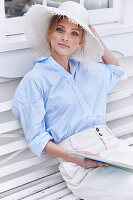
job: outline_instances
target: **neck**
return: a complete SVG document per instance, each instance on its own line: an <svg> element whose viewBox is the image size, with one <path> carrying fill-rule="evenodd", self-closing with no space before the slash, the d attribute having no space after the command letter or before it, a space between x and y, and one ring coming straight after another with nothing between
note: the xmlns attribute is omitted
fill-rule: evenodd
<svg viewBox="0 0 133 200"><path fill-rule="evenodd" d="M68 72L70 73L69 64L69 57L68 56L64 56L55 54L53 55L51 52L51 57L60 65Z"/></svg>

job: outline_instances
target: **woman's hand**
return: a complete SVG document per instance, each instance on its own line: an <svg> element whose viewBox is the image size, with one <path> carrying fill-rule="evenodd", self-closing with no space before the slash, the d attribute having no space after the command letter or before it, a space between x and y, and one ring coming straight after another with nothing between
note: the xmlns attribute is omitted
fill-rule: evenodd
<svg viewBox="0 0 133 200"><path fill-rule="evenodd" d="M103 42L102 40L96 31L92 26L90 23L88 26L92 32L95 36L97 39L98 37L99 42L100 42L104 49L104 55L102 57L103 62L108 64L112 64L118 66L119 66L119 63L115 57L111 52L106 46Z"/></svg>
<svg viewBox="0 0 133 200"><path fill-rule="evenodd" d="M96 161L91 160L87 158L81 157L76 155L72 155L75 156L73 158L73 162L87 169L90 168L95 168L100 166L103 167L108 167L108 165L104 163ZM99 157L101 156L97 154L93 154L89 152L85 151L73 151L76 153L83 153L89 155L96 156L94 157Z"/></svg>

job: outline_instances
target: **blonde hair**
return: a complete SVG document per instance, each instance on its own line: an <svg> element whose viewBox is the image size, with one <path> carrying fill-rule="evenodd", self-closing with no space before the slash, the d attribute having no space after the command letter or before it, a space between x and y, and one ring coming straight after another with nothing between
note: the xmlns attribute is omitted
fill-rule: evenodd
<svg viewBox="0 0 133 200"><path fill-rule="evenodd" d="M46 33L46 38L48 45L49 50L51 51L51 36L55 30L59 21L64 18L64 16L54 15L51 19L49 25L49 26ZM78 25L80 32L80 36L81 50L82 51L84 52L85 44L85 32L80 25Z"/></svg>

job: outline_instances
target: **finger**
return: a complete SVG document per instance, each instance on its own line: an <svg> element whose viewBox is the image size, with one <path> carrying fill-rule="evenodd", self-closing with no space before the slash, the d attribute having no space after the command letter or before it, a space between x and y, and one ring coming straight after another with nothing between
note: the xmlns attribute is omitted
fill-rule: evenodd
<svg viewBox="0 0 133 200"><path fill-rule="evenodd" d="M99 162L98 161L98 166L108 167L109 165L105 163Z"/></svg>
<svg viewBox="0 0 133 200"><path fill-rule="evenodd" d="M101 157L100 153L97 153L96 155L97 157Z"/></svg>

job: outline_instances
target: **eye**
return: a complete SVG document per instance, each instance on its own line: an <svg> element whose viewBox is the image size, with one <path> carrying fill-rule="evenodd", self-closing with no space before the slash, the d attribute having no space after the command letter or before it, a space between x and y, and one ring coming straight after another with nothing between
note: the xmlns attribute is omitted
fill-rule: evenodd
<svg viewBox="0 0 133 200"><path fill-rule="evenodd" d="M80 34L78 32L74 31L71 33L73 36L78 36Z"/></svg>
<svg viewBox="0 0 133 200"><path fill-rule="evenodd" d="M63 33L63 29L59 28L56 28L56 31L61 33L62 31Z"/></svg>

